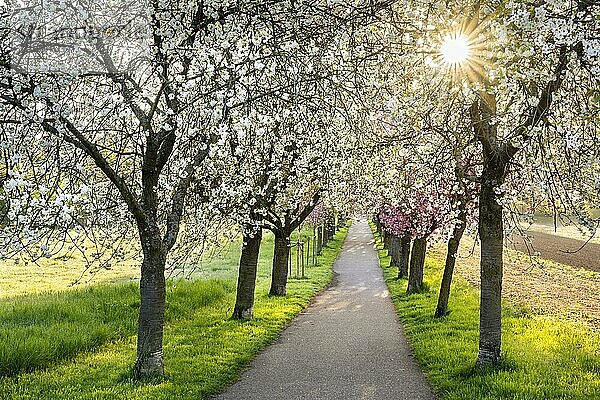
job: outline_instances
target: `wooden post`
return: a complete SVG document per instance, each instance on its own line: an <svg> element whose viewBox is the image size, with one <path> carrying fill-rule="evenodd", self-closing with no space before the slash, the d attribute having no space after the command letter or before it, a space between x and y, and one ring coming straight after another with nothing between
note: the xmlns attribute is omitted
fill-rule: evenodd
<svg viewBox="0 0 600 400"><path fill-rule="evenodd" d="M305 272L304 253L304 242L302 242L301 247L301 257L300 255L301 263L301 277L304 278L305 278Z"/></svg>
<svg viewBox="0 0 600 400"><path fill-rule="evenodd" d="M288 276L291 276L292 274L292 245L290 240L290 243L288 247L288 253L289 251L288 259L289 269Z"/></svg>
<svg viewBox="0 0 600 400"><path fill-rule="evenodd" d="M296 279L298 279L300 274L299 275L300 259L299 261L300 255L300 243L299 239L296 243Z"/></svg>
<svg viewBox="0 0 600 400"><path fill-rule="evenodd" d="M311 236L308 236L306 242L307 246L306 253L306 264L308 267L309 263L310 256L311 242Z"/></svg>

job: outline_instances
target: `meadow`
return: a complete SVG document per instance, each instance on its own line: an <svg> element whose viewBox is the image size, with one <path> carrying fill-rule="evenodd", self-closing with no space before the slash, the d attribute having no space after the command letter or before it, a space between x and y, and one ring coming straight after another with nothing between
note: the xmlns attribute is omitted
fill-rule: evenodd
<svg viewBox="0 0 600 400"><path fill-rule="evenodd" d="M403 324L416 358L442 400L531 400L536 399L587 400L600 398L600 334L591 330L581 321L574 321L571 314L566 318L537 311L524 305L507 301L503 302L503 362L500 368L482 369L476 367L479 320L479 294L477 288L459 274L454 277L449 306L450 314L442 319L433 319L444 265L443 256L430 254L426 261L424 287L421 293L406 296L407 279L397 279L397 267L389 267L389 258L381 243L379 236L375 233L379 258L399 319ZM460 260L456 269L461 268ZM540 295L539 302L544 302Z"/></svg>
<svg viewBox="0 0 600 400"><path fill-rule="evenodd" d="M200 399L218 392L237 378L243 368L256 353L274 340L293 317L309 304L314 295L325 288L332 279L332 267L347 233L347 228L342 228L324 249L315 266L307 266L305 279L289 279L287 298L268 297L273 246L273 235L264 235L260 256L254 320L243 322L230 319L235 298L237 261L240 253L240 242L233 242L215 257L203 264L200 273L204 276L215 275L219 278L197 279L171 279L168 286L164 345L166 378L155 382L137 382L132 377L131 369L135 358L135 338L137 308L139 304L137 284L133 276L118 276L116 282L103 282L65 290L53 290L48 293L22 294L0 300L0 398L13 399L173 399ZM66 281L54 278L57 287L69 287Z"/></svg>

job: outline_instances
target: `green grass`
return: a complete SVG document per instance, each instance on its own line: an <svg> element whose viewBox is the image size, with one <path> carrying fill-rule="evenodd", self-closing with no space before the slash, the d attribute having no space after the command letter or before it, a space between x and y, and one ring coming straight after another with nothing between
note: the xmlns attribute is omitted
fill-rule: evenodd
<svg viewBox="0 0 600 400"><path fill-rule="evenodd" d="M157 383L140 383L131 379L131 371L135 356L135 329L137 310L137 288L131 284L100 285L67 292L17 297L0 301L0 325L1 339L0 369L34 370L16 375L0 377L0 399L200 399L216 393L237 378L241 370L257 352L273 341L297 313L307 306L316 293L328 285L332 277L332 266L347 233L344 227L325 249L316 266L306 267L307 279L290 279L286 299L267 296L273 244L272 235L265 235L261 249L254 319L245 323L229 319L235 299L235 278L169 282L164 344L166 379ZM235 268L240 249L232 245L221 256L202 267L210 270L220 264Z"/></svg>
<svg viewBox="0 0 600 400"><path fill-rule="evenodd" d="M430 289L422 293L409 296L405 295L407 280L396 280L397 268L390 268L387 251L383 250L378 235L375 233L379 251L380 262L399 317L404 326L416 358L442 399L496 400L557 399L581 400L600 399L600 335L591 331L576 323L540 315L533 315L528 309L505 303L503 307L503 364L498 369L478 369L474 367L477 355L478 337L479 305L478 291L459 277L454 278L449 307L452 313L440 321L432 317L437 304L437 296L443 270L443 260L428 258L425 271L425 282Z"/></svg>
<svg viewBox="0 0 600 400"><path fill-rule="evenodd" d="M107 341L125 337L135 332L135 319L139 303L137 286L133 284L120 284L111 286L91 287L81 290L41 295L23 296L6 300L0 303L0 375L4 376L16 374L47 366L58 360L70 357L81 351L96 347Z"/></svg>
<svg viewBox="0 0 600 400"><path fill-rule="evenodd" d="M7 298L38 293L58 292L96 285L100 283L110 283L131 281L139 276L139 261L131 259L118 263L109 269L99 268L90 268L85 259L79 253L71 254L62 253L54 257L39 259L37 263L29 262L19 259L0 259L0 301Z"/></svg>

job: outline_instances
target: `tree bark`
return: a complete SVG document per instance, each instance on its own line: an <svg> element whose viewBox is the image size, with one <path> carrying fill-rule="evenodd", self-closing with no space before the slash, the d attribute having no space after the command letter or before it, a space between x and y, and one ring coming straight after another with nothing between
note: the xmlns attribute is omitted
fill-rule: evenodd
<svg viewBox="0 0 600 400"><path fill-rule="evenodd" d="M500 186L504 178L504 164L485 156L479 203L479 235L481 242L480 275L481 282L480 305L480 327L479 348L477 365L499 364L500 360L501 348L501 308L503 265L503 213L502 206L498 204L495 189Z"/></svg>
<svg viewBox="0 0 600 400"><path fill-rule="evenodd" d="M398 258L399 262L398 267L398 279L403 278L408 276L409 270L410 248L411 244L411 240L410 236L405 235L401 237L400 242L399 253L400 253Z"/></svg>
<svg viewBox="0 0 600 400"><path fill-rule="evenodd" d="M422 288L423 282L423 274L427 243L427 238L417 238L413 240L412 253L410 259L410 265L409 278L407 290L407 294L411 294L417 292Z"/></svg>
<svg viewBox="0 0 600 400"><path fill-rule="evenodd" d="M138 319L137 350L137 357L134 368L135 378L144 380L164 376L164 368L162 342L163 338L166 286L165 275L166 253L162 245L159 233L147 229L141 238L143 251L143 260L141 268L140 291L140 303Z"/></svg>
<svg viewBox="0 0 600 400"><path fill-rule="evenodd" d="M385 231L384 234L383 242L384 246L384 249L388 250L388 255L390 254L391 236L392 236L389 232Z"/></svg>
<svg viewBox="0 0 600 400"><path fill-rule="evenodd" d="M456 261L456 258L461 239L466 227L466 214L462 211L458 217L459 221L455 224L452 235L448 240L446 261L438 299L437 307L433 318L440 318L446 316L448 313L448 304L452 279Z"/></svg>
<svg viewBox="0 0 600 400"><path fill-rule="evenodd" d="M382 228L379 216L379 214L375 214L374 218L373 216L373 221L376 227L377 234L378 233L381 237L382 233Z"/></svg>
<svg viewBox="0 0 600 400"><path fill-rule="evenodd" d="M400 238L394 235L391 235L390 244L390 248L389 252L391 257L390 258L390 267L395 267L399 266L400 244Z"/></svg>
<svg viewBox="0 0 600 400"><path fill-rule="evenodd" d="M289 251L290 240L289 235L283 232L275 232L274 252L273 263L271 288L269 294L275 296L286 296L286 289L288 273Z"/></svg>
<svg viewBox="0 0 600 400"><path fill-rule="evenodd" d="M239 263L238 278L236 297L236 301L233 313L232 318L240 320L251 319L253 315L253 310L258 261L262 236L262 228L257 228L256 232L253 227L247 227L244 230L242 250Z"/></svg>
<svg viewBox="0 0 600 400"><path fill-rule="evenodd" d="M480 274L481 287L480 292L480 323L479 346L477 366L498 365L501 359L501 308L503 264L503 208L498 202L496 191L504 182L508 163L519 149L509 143L499 144L497 133L497 126L489 123L496 113L495 97L487 96L484 100L476 101L471 108L471 120L478 139L482 145L483 155L483 169L481 175L481 186L479 196L479 236L481 243Z"/></svg>
<svg viewBox="0 0 600 400"><path fill-rule="evenodd" d="M318 226L316 230L317 242L317 255L321 255L322 254L323 242L323 236L322 227L320 226Z"/></svg>

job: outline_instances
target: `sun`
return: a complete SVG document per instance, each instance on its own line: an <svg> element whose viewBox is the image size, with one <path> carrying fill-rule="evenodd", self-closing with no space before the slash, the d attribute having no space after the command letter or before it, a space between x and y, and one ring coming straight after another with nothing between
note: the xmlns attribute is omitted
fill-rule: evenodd
<svg viewBox="0 0 600 400"><path fill-rule="evenodd" d="M462 34L455 34L448 34L442 41L439 52L444 63L454 66L463 64L468 61L471 54L471 46L468 37Z"/></svg>
<svg viewBox="0 0 600 400"><path fill-rule="evenodd" d="M493 68L491 61L494 57L493 50L496 45L491 15L480 20L479 17L460 21L450 21L437 29L433 28L434 35L430 42L431 65L438 68L438 71L452 81L459 81L480 82L488 80L488 67Z"/></svg>

